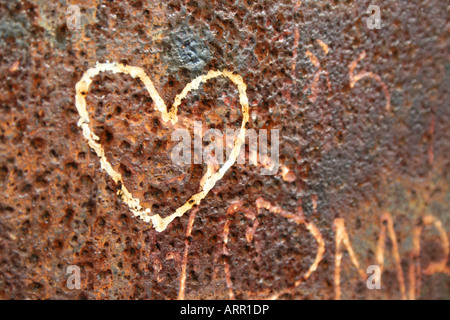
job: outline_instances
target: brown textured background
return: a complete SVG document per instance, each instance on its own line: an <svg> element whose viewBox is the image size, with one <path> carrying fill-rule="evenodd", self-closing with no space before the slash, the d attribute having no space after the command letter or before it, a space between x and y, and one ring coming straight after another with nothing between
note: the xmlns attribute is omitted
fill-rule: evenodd
<svg viewBox="0 0 450 320"><path fill-rule="evenodd" d="M228 298L223 261L228 260L236 298L251 298L255 292L274 292L287 288L308 269L315 256L317 245L306 229L266 212L258 217L260 223L252 243L245 242L245 230L251 224L242 213L226 218L226 212L232 201L241 200L251 211L258 196L291 212L300 206L307 217L320 229L326 244L326 253L316 272L292 293L282 297L290 299L334 299L334 218L343 217L362 267L373 264L380 217L386 210L393 215L404 272L410 263L411 230L426 213L439 218L448 234L450 227L449 155L450 141L448 8L445 1L372 1L381 7L382 29L370 31L366 26L368 1L305 1L301 5L288 1L142 1L0 1L0 299L64 299L68 298L111 299L175 299L178 293L188 214L176 220L162 234L135 218L114 192L118 189L110 177L100 170L98 158L88 147L77 125L78 115L74 103L76 81L96 62L117 61L145 69L168 106L188 82L211 69L228 69L243 76L251 106L250 128L280 128L280 163L295 173L295 181L285 181L281 175L263 176L259 167L235 164L201 204L193 228L187 267L186 298ZM94 81L87 98L95 133L101 137L109 159L124 176L127 187L146 204L152 203L166 216L195 192L205 167L201 165L180 168L170 164L170 130L163 126L145 89L139 81L126 76L103 74ZM189 95L180 108L181 115L219 129L234 128L241 120L236 90L224 80L215 80ZM394 263L388 254L381 291L368 291L345 254L342 273L342 298L400 298ZM422 277L421 299L450 299L450 276L439 273ZM387 85L391 99L391 111L385 111L386 98L379 83L365 78L350 89L348 67L364 50L368 55L355 69L376 72ZM317 99L313 104L303 90L311 81L316 69L305 54L308 49L329 73L330 91L322 74ZM437 233L429 227L422 238L422 267L443 257ZM79 4L82 13L81 30L68 30L65 13L70 4ZM81 290L66 288L66 268L73 264L81 266ZM222 232L226 219L232 219L228 257L221 252ZM331 49L326 56L315 40L320 39ZM295 29L301 37L295 46Z"/></svg>

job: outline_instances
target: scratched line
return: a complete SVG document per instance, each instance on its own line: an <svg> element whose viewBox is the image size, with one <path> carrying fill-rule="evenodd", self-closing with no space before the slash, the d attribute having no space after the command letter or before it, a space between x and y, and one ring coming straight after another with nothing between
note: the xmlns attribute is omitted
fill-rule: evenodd
<svg viewBox="0 0 450 320"><path fill-rule="evenodd" d="M384 263L385 243L387 235L391 239L392 253L394 257L396 271L400 289L401 298L413 300L420 294L421 278L422 274L429 275L440 272L441 273L450 274L447 264L450 249L448 237L439 219L431 215L427 215L421 219L421 223L413 229L413 246L411 262L409 266L408 276L409 280L409 290L407 291L401 263L401 258L399 254L398 242L395 233L394 226L391 214L387 212L382 215L380 222L380 233L376 249L376 262L380 266L381 271L377 280L381 281L381 276ZM360 266L355 253L352 247L348 233L345 226L345 222L343 218L336 218L334 222L336 250L335 255L335 272L334 276L335 290L335 300L341 300L341 281L340 279L342 256L343 258L342 245L346 248L352 263L357 270L359 275L365 282L367 275ZM422 271L420 264L420 237L425 226L433 226L438 230L440 237L444 253L444 257L439 261L434 261L430 262L426 269Z"/></svg>
<svg viewBox="0 0 450 320"><path fill-rule="evenodd" d="M314 261L308 270L300 279L296 281L292 287L268 296L267 299L276 299L285 293L293 291L296 288L303 282L309 278L312 273L316 270L325 252L325 243L319 230L315 225L307 220L300 210L296 213L291 213L273 205L269 202L260 197L255 202L256 208L259 215L262 208L274 214L281 216L296 223L297 225L304 224L307 229L313 236L318 244L318 248L315 260ZM242 207L242 201L238 201L231 205L226 214L230 215L241 209L245 213L247 218L250 217L253 221L256 217L252 211ZM225 259L224 266L229 294L230 299L235 299L228 262ZM225 255L229 254L227 247L230 222L227 219L223 231L223 246L222 250ZM252 241L254 232L256 231L256 220L253 226L246 236L248 242Z"/></svg>
<svg viewBox="0 0 450 320"><path fill-rule="evenodd" d="M357 82L365 78L371 78L375 80L381 86L386 98L386 103L385 107L386 111L390 111L390 94L386 84L384 83L379 75L372 72L362 71L356 74L354 70L359 62L366 57L366 53L367 52L363 51L358 58L354 61L350 63L349 68L350 88L353 88Z"/></svg>
<svg viewBox="0 0 450 320"><path fill-rule="evenodd" d="M427 215L422 219L422 223L415 227L413 231L413 250L412 257L413 263L410 267L410 279L411 283L410 296L413 299L420 294L421 286L421 274L430 275L434 273L441 272L450 275L450 270L447 266L449 251L449 242L447 234L444 229L440 220L433 216ZM421 247L420 242L421 235L425 226L433 226L438 230L445 255L440 262L431 262L425 270L421 271L420 260Z"/></svg>
<svg viewBox="0 0 450 320"><path fill-rule="evenodd" d="M309 90L311 90L311 94L308 97L309 100L314 103L317 99L319 92L319 83L321 75L325 75L325 77L327 84L328 90L331 91L331 83L329 79L329 75L328 71L323 68L318 58L308 50L307 50L305 54L311 62L317 69L313 76L313 81L303 89L303 93L305 93ZM319 39L315 41L320 45L326 56L329 51L328 45L323 42L323 41Z"/></svg>
<svg viewBox="0 0 450 320"><path fill-rule="evenodd" d="M199 208L200 207L197 207L192 210L190 214L186 231L185 246L185 248L183 256L180 280L178 299L180 300L184 300L185 296L186 273L187 269L188 255L190 244L190 239L196 214L198 212Z"/></svg>
<svg viewBox="0 0 450 320"><path fill-rule="evenodd" d="M379 280L381 284L381 274L383 270L384 264L384 256L386 237L386 229L391 240L392 250L392 254L394 257L398 281L399 283L401 296L403 300L407 300L405 282L401 264L401 259L399 253L398 243L394 229L393 221L390 213L387 212L382 215L381 220L381 226L380 224L381 231L377 245L376 256L377 263L380 267Z"/></svg>

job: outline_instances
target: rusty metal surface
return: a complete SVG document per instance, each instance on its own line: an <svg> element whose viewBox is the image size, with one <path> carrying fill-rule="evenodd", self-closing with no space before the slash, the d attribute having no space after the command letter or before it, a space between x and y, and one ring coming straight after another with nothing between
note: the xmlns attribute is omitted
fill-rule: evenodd
<svg viewBox="0 0 450 320"><path fill-rule="evenodd" d="M448 5L443 1L383 1L381 6L382 29L366 28L368 1L169 1L162 3L150 1L0 1L0 299L174 299L181 297L194 299L265 298L278 293L281 299L333 299L339 296L351 299L402 299L401 272L407 297L421 299L450 299L450 273L445 242L450 230L449 154L450 142ZM79 116L75 106L75 86L85 71L99 62L114 61L143 68L168 106L189 81L209 71L226 69L244 77L250 104L250 129L280 129L280 171L274 176L261 175L261 167L235 164L194 211L188 212L160 233L134 216L116 194L117 185L101 168L97 157L90 149L77 126ZM123 176L126 185L144 204L152 204L166 217L198 190L205 165L192 165L181 169L170 162L171 128L163 125L143 84L128 76L104 73L94 80L87 98L93 129L105 146L106 156ZM188 127L194 119L219 129L239 127L241 119L237 90L224 80L213 80L196 92L191 93L180 106L179 115L189 120L180 125ZM381 219L386 212L392 218L398 249L399 265L391 239L387 237L381 290L368 290L344 246L339 282L336 278L336 221L343 221L362 271L375 262L379 236L389 223ZM318 244L306 225L273 213L276 207L292 213L302 213L320 232L326 250L315 272L298 284L317 256ZM81 7L81 29L71 31L66 24L66 9L71 3ZM81 266L81 289L71 290L66 286L68 265ZM426 221L430 215L442 224L441 230ZM274 207L257 206L263 199ZM444 260L436 269L429 266ZM424 227L418 238L414 232Z"/></svg>

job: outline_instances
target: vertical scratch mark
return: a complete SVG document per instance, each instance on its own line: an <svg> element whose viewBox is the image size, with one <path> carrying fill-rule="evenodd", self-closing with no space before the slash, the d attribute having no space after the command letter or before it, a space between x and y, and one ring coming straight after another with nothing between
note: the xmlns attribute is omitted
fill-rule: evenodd
<svg viewBox="0 0 450 320"><path fill-rule="evenodd" d="M383 271L384 261L384 257L386 234L386 229L391 240L392 248L392 253L394 257L397 275L398 280L402 299L405 300L407 299L405 282L401 264L401 259L399 253L398 244L391 215L387 212L382 215L381 220L381 231L378 242L376 252L376 257L377 263L380 267L379 279L377 279L381 284L381 274Z"/></svg>
<svg viewBox="0 0 450 320"><path fill-rule="evenodd" d="M429 130L430 140L430 142L428 152L428 161L430 165L432 165L434 161L434 152L435 132L435 126L436 116L434 110L433 112Z"/></svg>
<svg viewBox="0 0 450 320"><path fill-rule="evenodd" d="M410 296L411 300L415 298L415 294L419 295L421 290L421 274L430 275L439 272L449 274L449 270L447 267L448 256L450 250L448 237L444 229L440 220L433 216L427 215L422 219L422 223L414 228L413 235L413 250L412 257L414 265L410 267L410 279L415 281L411 283ZM441 238L441 242L445 256L440 261L434 262L430 262L426 269L422 271L420 264L420 254L421 250L420 243L420 239L424 226L429 226L433 225L438 231Z"/></svg>
<svg viewBox="0 0 450 320"><path fill-rule="evenodd" d="M356 268L362 279L366 280L367 275L360 267L360 266L350 242L349 238L348 233L345 227L345 222L343 218L336 218L334 221L334 225L336 229L335 234L335 240L336 246L335 251L335 272L334 276L335 290L335 299L340 301L341 297L341 288L340 283L341 265L343 254L341 247L343 243L349 254L350 259L353 264Z"/></svg>
<svg viewBox="0 0 450 320"><path fill-rule="evenodd" d="M292 61L291 66L292 74L294 74L296 68L297 54L297 48L299 43L300 35L298 28L295 28L294 38L293 53Z"/></svg>
<svg viewBox="0 0 450 320"><path fill-rule="evenodd" d="M196 213L198 212L199 208L200 207L196 207L195 209L191 211L189 218L187 227L186 232L185 244L185 248L183 256L182 266L180 280L179 292L178 296L178 300L184 300L185 296L185 292L186 274L188 258L188 253L190 245L190 238L192 231Z"/></svg>
<svg viewBox="0 0 450 320"><path fill-rule="evenodd" d="M231 223L228 217L237 212L240 208L245 213L251 216L250 210L243 207L243 201L236 201L228 208L226 217L227 217L222 234L223 238L223 242L222 251L223 255L228 256L229 252L227 248L228 241L229 229ZM224 261L224 269L227 286L230 300L234 300L235 296L233 290L233 285L231 279L230 267L226 259ZM247 240L248 242L248 237Z"/></svg>

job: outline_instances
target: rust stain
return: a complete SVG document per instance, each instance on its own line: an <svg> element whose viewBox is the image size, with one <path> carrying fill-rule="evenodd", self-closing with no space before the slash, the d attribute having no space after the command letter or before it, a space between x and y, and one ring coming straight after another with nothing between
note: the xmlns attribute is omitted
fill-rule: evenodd
<svg viewBox="0 0 450 320"><path fill-rule="evenodd" d="M202 1L124 1L103 3L86 0L70 2L81 7L81 29L71 31L66 23L67 1L32 1L1 2L0 39L2 58L0 77L0 248L4 263L0 264L0 299L271 299L448 299L449 254L448 234L450 146L448 95L448 64L445 2L432 0L420 10L404 1L385 0L382 11L383 28L370 31L361 16L368 9L360 2L283 2L245 1L238 5L234 2L209 3ZM248 129L280 129L280 171L272 176L259 175L260 169L272 167L269 157L256 166L233 164L202 201L186 215L173 221L163 232L156 232L150 225L135 218L119 195L115 180L102 172L97 154L82 139L76 123L80 119L74 101L76 83L95 62L115 61L124 66L140 66L149 76L166 107L187 84L209 70L226 70L240 75L247 88L249 116ZM90 131L99 138L107 160L122 177L123 185L147 208L151 206L166 218L208 182L201 178L218 170L215 163L178 167L168 161L171 148L170 134L175 126L163 122L154 101L140 80L108 72L93 77L86 100ZM188 93L179 106L177 127L191 129L196 120L204 123L202 128L235 129L241 125L242 115L238 89L221 76ZM367 290L364 281L367 264L382 264L382 290ZM81 290L68 289L66 269L72 264L81 267Z"/></svg>

